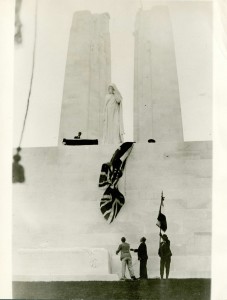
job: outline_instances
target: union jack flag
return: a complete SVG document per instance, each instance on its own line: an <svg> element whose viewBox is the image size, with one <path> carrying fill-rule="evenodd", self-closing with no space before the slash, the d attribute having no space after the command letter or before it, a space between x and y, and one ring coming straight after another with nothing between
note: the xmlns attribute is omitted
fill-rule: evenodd
<svg viewBox="0 0 227 300"><path fill-rule="evenodd" d="M125 199L123 195L119 192L118 188L114 188L108 187L104 193L102 199L101 197L100 208L102 213L105 219L111 223L117 216L120 210L124 204L125 203Z"/></svg>
<svg viewBox="0 0 227 300"><path fill-rule="evenodd" d="M133 146L133 142L125 142L117 149L112 157L111 161L102 165L101 172L99 180L99 187L107 187L101 199L100 205L100 209L105 219L110 223L116 218L118 214L125 202L125 198L120 192L117 187L119 179L122 177L124 168L128 157L131 151Z"/></svg>

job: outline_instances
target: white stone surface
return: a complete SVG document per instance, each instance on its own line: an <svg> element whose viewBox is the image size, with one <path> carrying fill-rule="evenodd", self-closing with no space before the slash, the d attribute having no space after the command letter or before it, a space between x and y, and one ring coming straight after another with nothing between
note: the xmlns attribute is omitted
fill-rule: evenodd
<svg viewBox="0 0 227 300"><path fill-rule="evenodd" d="M120 277L116 274L109 274L101 275L103 274L93 275L57 275L53 274L51 275L46 275L48 276L42 275L14 275L13 277L13 281L48 281L46 282L53 281L118 281Z"/></svg>
<svg viewBox="0 0 227 300"><path fill-rule="evenodd" d="M44 248L20 249L14 252L14 274L13 279L23 281L35 281L82 280L118 280L118 276L115 274L110 274L110 264L108 250L101 248L83 248L79 247L75 248Z"/></svg>
<svg viewBox="0 0 227 300"><path fill-rule="evenodd" d="M134 100L134 137L137 142L145 142L149 139L152 138L160 142L169 141L183 141L183 131L181 115L179 89L173 35L168 5L158 5L153 7L150 11L139 11L136 20L135 43L135 78L134 89L135 93Z"/></svg>
<svg viewBox="0 0 227 300"><path fill-rule="evenodd" d="M103 116L105 100L108 84L110 84L110 47L109 24L109 16L107 13L99 14L92 14L88 11L75 12L72 22L68 50L65 74L64 90L63 95L59 136L59 145L62 145L63 138L73 139L79 131L83 132L81 138L90 139L101 139L103 132Z"/></svg>
<svg viewBox="0 0 227 300"><path fill-rule="evenodd" d="M126 237L132 248L138 247L140 238L146 235L149 260L148 267L151 278L159 276L159 259L158 254L159 230L156 224L162 189L165 197L164 208L168 224L167 234L170 238L173 255L173 263L171 268L172 276L180 278L191 277L209 277L211 250L210 244L211 238L211 191L212 169L212 143L208 142L178 143L135 144L127 162L124 176L121 180L120 189L123 193L126 201L116 220L111 224L107 223L100 212L99 203L104 190L98 188L98 181L102 163L109 161L118 145L104 145L85 147L70 147L22 149L22 163L25 168L26 182L22 184L14 184L13 189L13 250L14 255L13 274L27 276L28 270L23 275L15 271L16 264L20 263L19 254L21 249L45 249L104 248L110 253L110 274L121 274L121 263L119 257L115 253L122 236ZM31 256L24 256L24 265L28 267L33 264ZM137 276L139 268L137 256L133 254L133 262ZM192 257L193 261L190 267L185 268L185 262ZM59 275L56 265L54 275ZM66 272L65 279L69 278ZM72 253L72 261L75 259ZM198 259L200 266L196 263Z"/></svg>
<svg viewBox="0 0 227 300"><path fill-rule="evenodd" d="M185 139L189 141L202 139L198 136L200 131L206 129L206 134L201 138L204 140L211 140L212 132L212 82L213 78L212 67L212 53L213 49L212 42L212 3L205 1L168 1L166 2L154 2L152 9L146 11L140 10L136 17L135 35L134 102L134 139L138 142L146 142L149 138L153 138L159 141L183 141L183 128ZM196 128L196 132L192 133L193 131L188 126L189 122ZM204 119L203 124L198 125L199 120ZM188 115L188 111L193 112ZM181 118L182 112L183 120Z"/></svg>

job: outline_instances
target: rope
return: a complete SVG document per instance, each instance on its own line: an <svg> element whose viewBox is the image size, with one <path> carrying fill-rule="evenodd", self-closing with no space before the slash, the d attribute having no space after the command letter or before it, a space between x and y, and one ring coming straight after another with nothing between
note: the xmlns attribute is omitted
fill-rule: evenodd
<svg viewBox="0 0 227 300"><path fill-rule="evenodd" d="M35 11L35 19L34 36L33 54L32 59L32 70L30 82L28 97L26 109L25 115L23 123L22 131L21 134L18 148L20 148L22 141L24 133L27 118L30 102L30 100L32 88L34 74L35 58L36 49L37 31L37 12L38 0L36 0Z"/></svg>

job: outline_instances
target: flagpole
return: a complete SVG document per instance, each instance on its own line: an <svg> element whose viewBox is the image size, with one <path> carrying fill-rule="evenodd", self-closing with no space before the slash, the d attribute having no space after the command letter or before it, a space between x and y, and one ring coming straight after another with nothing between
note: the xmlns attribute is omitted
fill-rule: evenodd
<svg viewBox="0 0 227 300"><path fill-rule="evenodd" d="M160 205L159 214L161 213L161 209L163 196L163 190L161 196L161 201ZM159 246L160 248L161 240L161 226L160 228L159 241Z"/></svg>

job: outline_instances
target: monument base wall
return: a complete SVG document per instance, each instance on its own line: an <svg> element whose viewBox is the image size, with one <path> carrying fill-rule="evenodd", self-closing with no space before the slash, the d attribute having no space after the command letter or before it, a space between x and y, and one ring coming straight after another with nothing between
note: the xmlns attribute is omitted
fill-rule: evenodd
<svg viewBox="0 0 227 300"><path fill-rule="evenodd" d="M174 143L135 144L127 162L125 172L119 183L119 190L125 195L125 203L116 219L111 224L107 223L100 211L99 204L104 190L97 187L102 163L109 161L118 145L107 145L72 147L34 148L22 149L22 159L21 163L25 169L26 183L13 185L13 279L30 280L45 278L49 280L80 280L80 278L95 278L92 276L104 276L107 280L121 276L121 264L119 256L115 254L122 236L126 237L132 248L138 247L140 238L144 235L147 239L148 259L148 273L150 278L159 277L159 259L158 255L159 237L159 229L156 225L162 190L165 197L163 212L166 216L168 225L167 234L171 242L172 258L170 274L170 278L209 278L211 270L211 216L212 142L179 142ZM131 253L136 276L139 276L139 263L136 253ZM97 264L97 268L92 268L89 255L96 248L100 249L94 257ZM90 249L85 252L81 249ZM81 262L85 260L87 264Z"/></svg>
<svg viewBox="0 0 227 300"><path fill-rule="evenodd" d="M102 248L82 248L79 247L75 248L65 248L21 249L16 252L16 256L14 258L14 273L13 280L16 281L84 281L93 280L91 281L101 280L108 281L119 280L119 277L115 274L110 274L110 258L107 250Z"/></svg>

